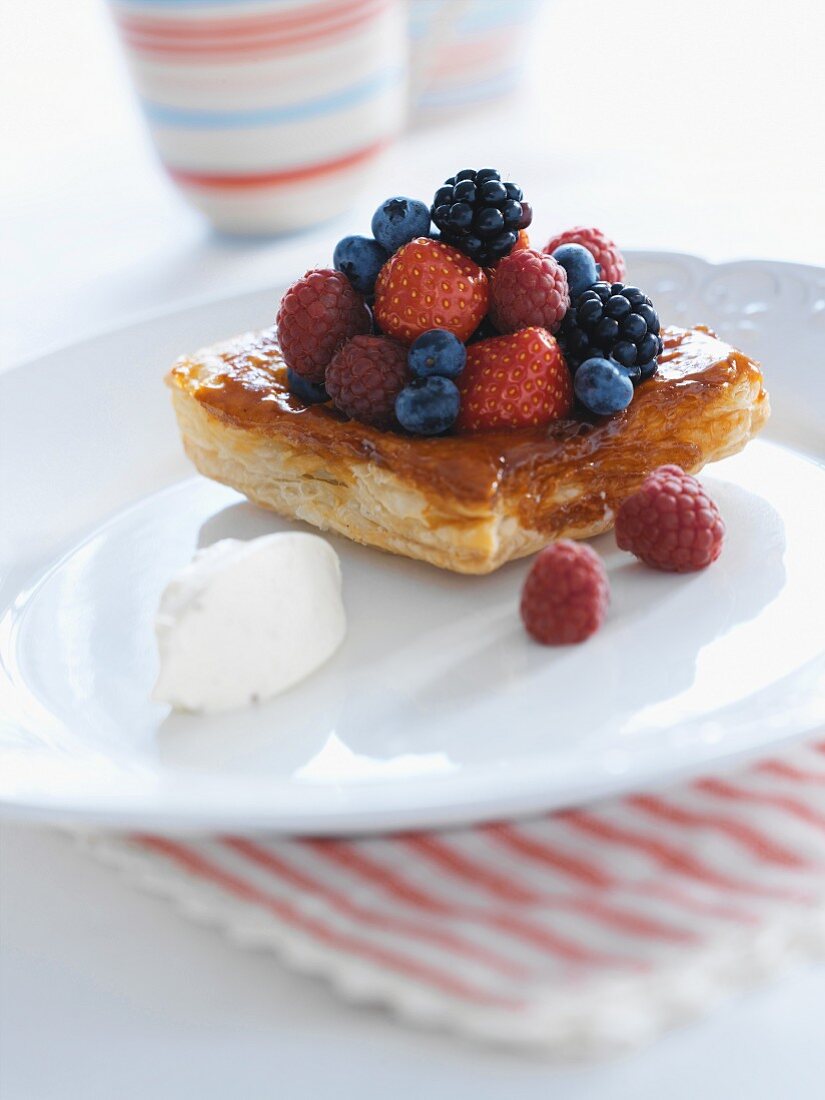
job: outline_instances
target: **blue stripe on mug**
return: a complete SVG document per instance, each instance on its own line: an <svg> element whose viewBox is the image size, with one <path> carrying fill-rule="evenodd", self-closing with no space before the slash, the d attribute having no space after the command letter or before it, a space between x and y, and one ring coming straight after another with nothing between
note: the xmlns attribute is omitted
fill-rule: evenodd
<svg viewBox="0 0 825 1100"><path fill-rule="evenodd" d="M509 68L490 79L443 90L425 93L416 99L416 107L422 109L433 109L460 106L490 97L513 88L523 74L520 65Z"/></svg>
<svg viewBox="0 0 825 1100"><path fill-rule="evenodd" d="M502 29L506 27L520 25L528 22L538 10L537 0L511 0L507 3L501 3L497 0L479 2L472 4L462 11L456 23L456 28L459 34L473 36L477 33L495 28Z"/></svg>
<svg viewBox="0 0 825 1100"><path fill-rule="evenodd" d="M374 74L366 80L324 97L280 106L235 110L218 110L176 107L142 100L142 108L152 125L196 129L227 129L277 125L325 115L360 104L378 93L396 85L404 76L403 70L397 67Z"/></svg>

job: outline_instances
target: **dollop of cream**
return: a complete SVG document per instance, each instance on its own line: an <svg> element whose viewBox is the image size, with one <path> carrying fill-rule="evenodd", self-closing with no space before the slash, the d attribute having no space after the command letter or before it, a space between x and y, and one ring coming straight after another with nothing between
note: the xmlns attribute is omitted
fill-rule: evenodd
<svg viewBox="0 0 825 1100"><path fill-rule="evenodd" d="M328 542L310 533L275 533L248 541L226 539L202 550L169 583L162 595L156 619L156 633L160 657L160 673L151 698L179 710L202 712L226 710L271 698L307 677L331 657L342 643L346 629L339 558Z"/></svg>

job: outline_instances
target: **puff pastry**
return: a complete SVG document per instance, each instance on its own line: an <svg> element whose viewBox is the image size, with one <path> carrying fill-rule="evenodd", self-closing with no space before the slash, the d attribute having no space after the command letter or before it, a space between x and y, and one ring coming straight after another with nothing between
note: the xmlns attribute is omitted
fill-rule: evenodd
<svg viewBox="0 0 825 1100"><path fill-rule="evenodd" d="M655 466L672 461L691 472L740 450L765 423L770 408L759 365L702 328L667 330L658 374L639 387L629 409L607 420L554 422L548 430L523 430L423 439L378 430L344 418L328 405L305 407L290 396L274 329L251 333L178 360L167 377L186 452L201 473L237 489L259 505L363 543L462 573L481 574L536 551L557 537L588 538L611 528L617 506Z"/></svg>

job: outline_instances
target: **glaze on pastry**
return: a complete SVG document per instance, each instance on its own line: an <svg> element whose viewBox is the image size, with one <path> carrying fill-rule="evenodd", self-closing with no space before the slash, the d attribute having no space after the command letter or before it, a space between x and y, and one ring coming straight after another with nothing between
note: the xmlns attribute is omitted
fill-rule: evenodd
<svg viewBox="0 0 825 1100"><path fill-rule="evenodd" d="M546 426L427 438L378 429L343 416L328 404L305 406L290 394L275 329L248 334L179 359L167 377L186 453L201 473L236 489L261 506L365 544L461 573L486 574L508 561L533 553L557 537L588 538L611 528L617 508L656 466L674 462L690 473L742 449L767 421L769 405L759 365L703 328L666 330L657 373L639 386L629 407L609 418L557 419Z"/></svg>

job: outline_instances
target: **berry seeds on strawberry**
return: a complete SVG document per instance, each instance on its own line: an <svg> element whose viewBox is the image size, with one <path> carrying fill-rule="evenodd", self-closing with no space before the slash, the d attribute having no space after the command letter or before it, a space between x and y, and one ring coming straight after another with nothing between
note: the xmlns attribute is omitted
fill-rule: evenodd
<svg viewBox="0 0 825 1100"><path fill-rule="evenodd" d="M455 426L458 432L473 432L488 430L544 427L553 420L567 417L571 411L573 393L570 375L556 340L545 329L533 327L512 334L478 342L468 349L467 362L458 383L462 398L461 407Z"/></svg>
<svg viewBox="0 0 825 1100"><path fill-rule="evenodd" d="M382 268L376 283L374 308L376 320L383 332L405 344L410 344L425 332L437 328L449 331L465 342L487 313L489 302L489 289L486 275L482 268L453 246L427 238L419 238L401 247Z"/></svg>

